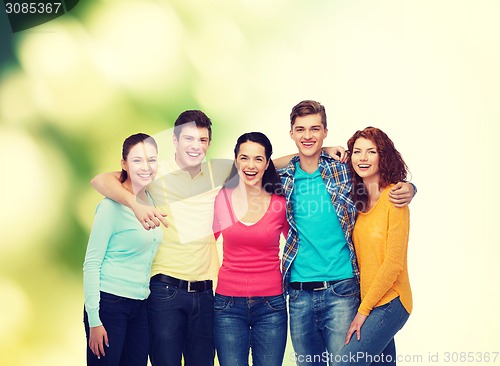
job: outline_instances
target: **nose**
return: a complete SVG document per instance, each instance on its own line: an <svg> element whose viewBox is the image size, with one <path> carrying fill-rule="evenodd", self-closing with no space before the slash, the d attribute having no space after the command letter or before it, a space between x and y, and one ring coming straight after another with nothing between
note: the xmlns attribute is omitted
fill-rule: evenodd
<svg viewBox="0 0 500 366"><path fill-rule="evenodd" d="M307 139L311 138L311 131L307 129L304 131L304 137Z"/></svg>
<svg viewBox="0 0 500 366"><path fill-rule="evenodd" d="M360 159L361 161L365 161L367 160L367 156L368 156L366 152L362 152L361 155Z"/></svg>
<svg viewBox="0 0 500 366"><path fill-rule="evenodd" d="M194 139L192 142L192 147L195 149L199 149L201 145L201 143L198 139Z"/></svg>
<svg viewBox="0 0 500 366"><path fill-rule="evenodd" d="M141 169L144 170L149 170L150 166L148 161L146 160L147 161L143 161L141 164Z"/></svg>

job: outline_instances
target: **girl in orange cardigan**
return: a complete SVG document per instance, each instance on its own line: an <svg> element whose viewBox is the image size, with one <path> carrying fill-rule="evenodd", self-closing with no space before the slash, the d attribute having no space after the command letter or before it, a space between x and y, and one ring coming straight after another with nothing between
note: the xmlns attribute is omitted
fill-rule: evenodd
<svg viewBox="0 0 500 366"><path fill-rule="evenodd" d="M408 169L400 154L395 148L393 143L385 133L378 128L368 127L361 131L357 131L348 141L348 147L351 153L350 166L353 173L353 192L358 211L358 216L353 233L353 239L360 272L361 303L346 336L345 345L339 358L337 364L342 365L396 365L396 354L394 336L403 326L407 320L412 309L412 298L407 269L407 250L409 231L409 207L397 208L389 202L388 193L394 184L406 179Z"/></svg>

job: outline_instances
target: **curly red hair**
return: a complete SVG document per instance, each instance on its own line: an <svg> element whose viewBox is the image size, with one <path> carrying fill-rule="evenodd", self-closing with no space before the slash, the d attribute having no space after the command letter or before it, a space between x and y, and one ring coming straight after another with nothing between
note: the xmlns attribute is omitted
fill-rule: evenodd
<svg viewBox="0 0 500 366"><path fill-rule="evenodd" d="M364 138L370 140L375 144L379 158L379 165L380 179L379 184L381 188L385 188L390 184L406 181L409 170L401 155L396 149L391 139L380 129L373 127L366 127L365 129L356 131L352 137L347 141L348 150L352 152L355 141L359 138ZM362 179L353 168L351 159L349 159L349 164L353 177L353 194L356 205L361 210L365 207L368 200L368 195Z"/></svg>

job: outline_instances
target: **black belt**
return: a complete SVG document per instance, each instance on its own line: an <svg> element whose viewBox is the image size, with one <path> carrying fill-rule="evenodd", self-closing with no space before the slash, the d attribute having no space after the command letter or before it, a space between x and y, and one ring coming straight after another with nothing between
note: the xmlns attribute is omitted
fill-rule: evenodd
<svg viewBox="0 0 500 366"><path fill-rule="evenodd" d="M171 285L176 287L179 289L185 290L189 292L199 292L208 290L212 290L212 280L196 281L188 281L182 280L169 276L161 274L156 274L150 279Z"/></svg>
<svg viewBox="0 0 500 366"><path fill-rule="evenodd" d="M297 290L310 290L314 291L323 290L327 289L330 286L340 281L323 281L321 282L291 282L290 285L291 288Z"/></svg>

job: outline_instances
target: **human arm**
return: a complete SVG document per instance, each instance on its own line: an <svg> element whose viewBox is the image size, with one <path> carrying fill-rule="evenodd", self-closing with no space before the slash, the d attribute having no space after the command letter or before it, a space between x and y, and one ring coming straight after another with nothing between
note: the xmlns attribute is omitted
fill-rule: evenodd
<svg viewBox="0 0 500 366"><path fill-rule="evenodd" d="M94 177L91 181L91 185L101 194L117 202L130 208L138 220L146 230L160 226L160 222L166 227L168 226L165 217L166 215L160 212L156 207L145 205L138 203L135 195L124 187L120 181L120 172L112 172L108 173L102 173Z"/></svg>
<svg viewBox="0 0 500 366"><path fill-rule="evenodd" d="M333 159L337 160L342 163L346 163L348 161L349 153L346 149L341 146L335 146L331 147L323 147L323 151L333 158Z"/></svg>
<svg viewBox="0 0 500 366"><path fill-rule="evenodd" d="M116 215L116 211L113 206L117 204L107 200L103 200L97 207L94 220L89 239L83 268L84 276L84 295L85 309L87 316L90 329L89 346L94 354L99 358L104 354L104 344L108 345L108 338L99 316L100 292L100 281L102 264L108 247L109 241L114 232L113 225L113 219Z"/></svg>
<svg viewBox="0 0 500 366"><path fill-rule="evenodd" d="M393 203L395 207L399 208L407 206L412 200L416 193L416 187L412 183L408 182L399 182L390 190L389 195L389 200Z"/></svg>

